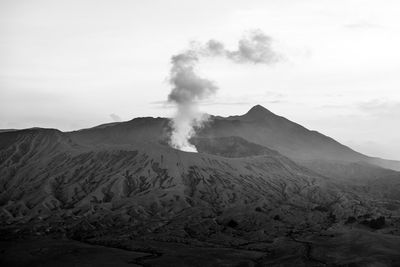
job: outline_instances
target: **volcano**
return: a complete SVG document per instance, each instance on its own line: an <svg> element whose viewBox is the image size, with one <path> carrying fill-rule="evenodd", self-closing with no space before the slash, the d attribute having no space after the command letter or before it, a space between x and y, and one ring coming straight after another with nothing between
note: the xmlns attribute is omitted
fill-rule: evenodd
<svg viewBox="0 0 400 267"><path fill-rule="evenodd" d="M327 136L306 128L257 105L243 115L226 117L212 116L190 141L199 153L185 152L171 148L168 144L171 128L170 119L148 117L107 124L71 132L39 128L0 131L0 214L3 255L0 261L8 266L24 266L40 262L51 267L56 254L68 264L73 264L70 249L88 265L88 251L100 251L105 259L94 263L112 261L118 256L119 264L136 264L140 266L336 266L378 264L385 266L400 265L400 162L376 158L359 153ZM17 258L9 256L21 251L35 251L37 245L47 248L39 253L31 253Z"/></svg>

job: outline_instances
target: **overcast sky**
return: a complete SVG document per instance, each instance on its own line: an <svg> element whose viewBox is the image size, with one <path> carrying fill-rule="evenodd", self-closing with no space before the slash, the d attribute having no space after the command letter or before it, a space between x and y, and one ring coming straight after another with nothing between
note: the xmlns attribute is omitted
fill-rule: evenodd
<svg viewBox="0 0 400 267"><path fill-rule="evenodd" d="M163 0L157 1L111 1L0 0L0 128L23 128L35 126L74 130L112 121L127 120L141 116L171 116L173 110L164 104L170 89L167 81L171 56L184 50L190 41L206 41L214 37L233 49L246 31L258 29L273 38L273 46L286 58L276 66L236 65L222 59L205 60L199 65L201 75L214 81L220 88L217 97L201 105L202 111L222 116L245 113L252 105L259 104L306 127L323 133L359 151L370 155L400 160L400 15L400 1L310 0L287 0L241 1L226 0L178 1Z"/></svg>

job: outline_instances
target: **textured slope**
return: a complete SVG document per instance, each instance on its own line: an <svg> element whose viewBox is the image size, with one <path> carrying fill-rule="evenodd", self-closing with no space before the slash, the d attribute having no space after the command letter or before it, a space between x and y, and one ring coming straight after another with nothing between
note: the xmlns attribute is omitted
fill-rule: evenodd
<svg viewBox="0 0 400 267"><path fill-rule="evenodd" d="M178 231L193 224L192 218L204 222L203 214L219 219L222 224L234 220L253 232L271 222L274 216L285 222L286 227L293 227L299 220L306 224L317 226L321 222L327 223L333 215L343 219L351 215L359 215L368 212L375 213L378 206L372 205L381 195L363 189L363 185L341 184L298 165L277 152L236 137L198 140L206 153L186 153L152 141L123 144L111 144L116 136L112 133L100 133L101 138L90 132L91 139L76 135L66 134L56 130L35 129L2 134L1 153L1 191L0 198L2 220L6 222L34 220L38 218L53 218L73 215L100 223L100 228L110 227L110 222L116 221L123 225L143 225L135 229L140 232L159 227L168 222L168 233ZM208 230L194 224L194 229L202 229L198 234ZM188 215L188 219L178 219L182 212ZM210 155L209 153L226 156L239 158L232 158ZM258 156L248 155L257 152Z"/></svg>
<svg viewBox="0 0 400 267"><path fill-rule="evenodd" d="M155 143L122 145L97 144L91 147L77 145L58 131L37 129L18 133L11 145L5 145L1 155L1 185L2 189L1 202L16 216L26 213L37 213L61 209L68 209L87 206L93 203L102 204L118 202L122 205L142 203L146 206L156 205L162 211L200 205L218 210L234 205L244 205L258 203L277 203L281 201L303 203L306 207L329 201L330 197L325 179L294 163L276 152L258 157L235 159L222 158L203 154L184 153Z"/></svg>
<svg viewBox="0 0 400 267"><path fill-rule="evenodd" d="M313 132L274 114L261 107L255 107L245 115L225 118L214 117L200 135L192 140L201 153L187 153L168 147L169 120L162 118L138 118L128 122L105 124L93 128L67 133L52 129L31 129L18 131L0 132L0 237L12 239L30 236L50 235L62 239L69 238L102 245L150 253L129 262L144 265L160 266L181 261L183 267L226 263L231 266L244 258L248 259L243 264L277 266L317 266L333 264L398 262L397 247L400 224L400 194L399 173L366 163L368 158L318 133ZM359 250L373 239L379 243L378 248L368 250L376 256L370 257ZM379 231L356 243L355 250L347 249L359 237L358 227L364 232ZM325 256L325 250L334 251L332 255Z"/></svg>

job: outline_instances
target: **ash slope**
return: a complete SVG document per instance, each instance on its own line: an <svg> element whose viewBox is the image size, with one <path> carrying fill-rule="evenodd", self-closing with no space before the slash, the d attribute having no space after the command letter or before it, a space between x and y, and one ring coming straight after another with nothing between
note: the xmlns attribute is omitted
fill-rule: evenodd
<svg viewBox="0 0 400 267"><path fill-rule="evenodd" d="M119 246L127 240L149 240L212 247L228 247L256 249L260 245L277 241L283 236L293 237L293 233L308 233L319 232L347 221L375 227L376 217L399 216L400 175L397 171L385 169L371 163L371 158L356 152L319 133L308 130L257 105L244 115L225 118L213 117L209 124L192 141L201 153L187 153L170 148L166 143L170 131L168 119L162 118L138 118L127 122L107 124L74 132L63 132L53 129L31 129L0 132L0 214L2 224L22 232L46 234L57 233L88 242L111 246ZM386 230L396 234L398 222L394 219L387 222L393 225Z"/></svg>
<svg viewBox="0 0 400 267"><path fill-rule="evenodd" d="M190 207L206 209L213 213L220 213L231 208L244 208L259 206L277 207L283 204L292 207L300 206L304 209L311 209L318 205L327 206L334 205L343 190L330 180L296 164L292 161L276 152L263 148L262 152L269 151L258 156L235 158L221 157L203 153L188 153L172 149L164 145L152 142L132 142L128 144L111 143L115 135L103 139L104 143L83 138L78 139L76 134L63 133L56 130L33 129L10 133L4 133L1 144L1 184L2 192L0 198L3 209L3 215L12 220L27 219L71 212L88 215L97 213L92 209L105 208L112 214L124 217L128 220L144 221L155 216L169 218ZM140 214L139 218L132 214Z"/></svg>
<svg viewBox="0 0 400 267"><path fill-rule="evenodd" d="M368 201L397 201L399 193L399 173L369 164L370 158L342 145L330 138L301 126L275 114L260 106L256 106L244 115L225 118L215 117L199 133L192 141L202 153L188 153L172 149L166 143L170 129L168 120L164 118L138 118L127 122L106 124L74 132L63 132L53 129L42 129L38 128L0 133L0 203L5 220L23 220L68 212L94 213L93 207L106 207L131 221L130 211L142 214L145 220L156 214L162 217L174 216L187 208L209 209L216 215L231 208L266 207L271 210L284 205L293 210L307 212L318 206L326 207L340 215L365 211ZM353 207L351 211L340 206Z"/></svg>

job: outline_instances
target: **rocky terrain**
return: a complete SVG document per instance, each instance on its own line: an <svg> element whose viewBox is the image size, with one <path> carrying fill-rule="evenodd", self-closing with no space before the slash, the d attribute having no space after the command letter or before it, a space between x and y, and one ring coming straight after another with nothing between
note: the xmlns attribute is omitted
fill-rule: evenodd
<svg viewBox="0 0 400 267"><path fill-rule="evenodd" d="M190 153L172 149L167 142L171 128L166 118L138 118L126 122L105 124L93 128L70 132L39 128L0 131L0 201L1 241L0 262L9 266L52 266L60 256L65 266L109 265L151 266L400 266L400 175L398 162L374 158L359 153L318 132L312 131L275 114L260 106L256 106L243 116L212 117L191 141L200 153ZM102 258L93 259L97 252ZM24 255L16 259L15 254Z"/></svg>

